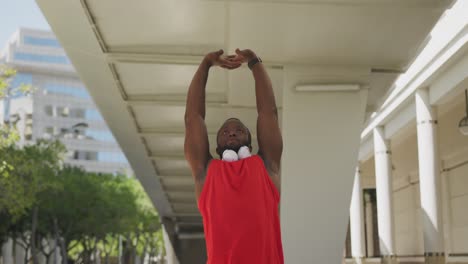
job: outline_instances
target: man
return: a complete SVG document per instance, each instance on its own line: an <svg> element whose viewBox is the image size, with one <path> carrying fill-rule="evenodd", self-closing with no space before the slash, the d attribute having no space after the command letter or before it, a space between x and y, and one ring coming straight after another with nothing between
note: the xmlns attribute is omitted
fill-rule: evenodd
<svg viewBox="0 0 468 264"><path fill-rule="evenodd" d="M204 228L208 257L208 264L284 264L278 212L280 184L280 163L283 145L278 122L278 114L271 82L261 61L252 50L236 50L236 55L224 56L222 50L210 53L205 56L193 78L188 91L185 118L185 155L190 165L195 182L196 193L199 209L203 217ZM252 147L250 130L238 119L232 118L226 120L217 133L217 146L216 151L221 159L214 159L210 152L207 130L205 123L205 88L210 68L217 66L230 70L239 68L243 63L247 63L253 74L254 79L258 117L257 122L257 137L259 145L258 154L251 156Z"/></svg>

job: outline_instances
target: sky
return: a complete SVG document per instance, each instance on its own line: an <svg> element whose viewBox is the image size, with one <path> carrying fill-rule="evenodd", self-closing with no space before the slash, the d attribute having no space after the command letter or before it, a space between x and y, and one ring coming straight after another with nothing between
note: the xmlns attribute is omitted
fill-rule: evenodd
<svg viewBox="0 0 468 264"><path fill-rule="evenodd" d="M6 42L15 31L20 27L26 27L33 28L50 30L50 27L36 3L35 0L0 0L0 6L2 10L0 18L0 51L6 43Z"/></svg>

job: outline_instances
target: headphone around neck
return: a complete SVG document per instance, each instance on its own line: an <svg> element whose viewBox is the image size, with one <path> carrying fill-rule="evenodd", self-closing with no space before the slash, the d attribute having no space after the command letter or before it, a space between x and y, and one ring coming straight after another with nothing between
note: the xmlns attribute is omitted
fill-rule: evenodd
<svg viewBox="0 0 468 264"><path fill-rule="evenodd" d="M250 149L246 146L242 146L237 153L235 151L228 149L225 150L222 155L222 159L223 161L232 162L240 160L251 156Z"/></svg>

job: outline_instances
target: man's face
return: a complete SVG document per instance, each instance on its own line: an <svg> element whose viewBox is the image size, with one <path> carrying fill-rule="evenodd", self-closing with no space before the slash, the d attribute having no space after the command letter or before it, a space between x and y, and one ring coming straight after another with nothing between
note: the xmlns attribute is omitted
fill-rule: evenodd
<svg viewBox="0 0 468 264"><path fill-rule="evenodd" d="M227 149L233 150L237 152L242 146L249 146L249 133L246 127L240 121L235 119L232 119L225 122L218 132L217 137L218 138L217 143L218 146L217 151L221 156L223 151Z"/></svg>

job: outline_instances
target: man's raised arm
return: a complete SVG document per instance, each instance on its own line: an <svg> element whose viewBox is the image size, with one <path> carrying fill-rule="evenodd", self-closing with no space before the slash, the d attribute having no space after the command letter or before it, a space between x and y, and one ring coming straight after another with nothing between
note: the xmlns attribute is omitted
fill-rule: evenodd
<svg viewBox="0 0 468 264"><path fill-rule="evenodd" d="M191 168L195 180L199 180L203 175L209 160L213 158L210 153L207 130L204 119L205 119L205 91L209 70L213 66L218 66L229 69L239 68L240 64L229 61L226 57L222 57L223 51L219 49L219 51L210 53L205 56L193 78L188 90L185 117L185 139L184 148L185 156Z"/></svg>
<svg viewBox="0 0 468 264"><path fill-rule="evenodd" d="M238 57L237 61L249 63L249 68L251 68L255 82L255 88L258 117L257 122L257 137L259 145L259 155L263 158L270 173L278 175L283 146L283 143L278 120L278 113L273 90L271 81L263 65L254 52L247 49L242 51L238 49L236 51Z"/></svg>

